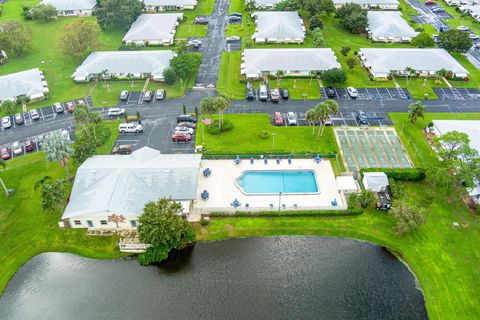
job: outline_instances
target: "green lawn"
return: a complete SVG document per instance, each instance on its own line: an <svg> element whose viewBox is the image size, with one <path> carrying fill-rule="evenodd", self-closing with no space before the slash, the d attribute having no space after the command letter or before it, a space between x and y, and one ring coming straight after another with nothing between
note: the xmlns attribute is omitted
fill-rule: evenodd
<svg viewBox="0 0 480 320"><path fill-rule="evenodd" d="M46 160L43 152L37 152L23 157L7 161L7 167L0 175L7 187L16 190L13 196L6 198L2 190L0 194L0 222L0 234L2 240L0 244L0 293L3 291L8 281L21 266L34 256L43 252L69 252L93 258L117 258L122 256L116 246L118 239L114 237L90 237L85 235L85 229L60 229L57 224L61 217L61 213L54 214L45 212L41 209L39 192L34 190L34 184L46 174L55 178L61 178L65 177L65 171L56 163L51 163ZM106 124L112 129L112 134L109 140L99 149L98 153L109 153L118 134L116 129L117 121ZM71 164L71 172L75 172L75 168Z"/></svg>

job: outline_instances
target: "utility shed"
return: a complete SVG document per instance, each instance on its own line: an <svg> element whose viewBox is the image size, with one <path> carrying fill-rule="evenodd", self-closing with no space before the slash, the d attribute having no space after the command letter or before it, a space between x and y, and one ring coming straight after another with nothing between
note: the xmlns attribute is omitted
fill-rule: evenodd
<svg viewBox="0 0 480 320"><path fill-rule="evenodd" d="M365 188L366 189L375 192L385 191L387 186L389 185L387 175L383 172L364 172L363 175L363 184Z"/></svg>

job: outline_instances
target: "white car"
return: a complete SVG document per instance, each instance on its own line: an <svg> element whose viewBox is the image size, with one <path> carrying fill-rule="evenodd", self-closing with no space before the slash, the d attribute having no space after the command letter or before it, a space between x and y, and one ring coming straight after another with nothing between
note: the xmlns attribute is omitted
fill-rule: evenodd
<svg viewBox="0 0 480 320"><path fill-rule="evenodd" d="M40 118L39 114L36 109L33 109L29 111L31 119L34 120L38 120Z"/></svg>
<svg viewBox="0 0 480 320"><path fill-rule="evenodd" d="M354 99L358 97L358 93L357 89L356 89L352 87L347 87L347 92L352 99Z"/></svg>
<svg viewBox="0 0 480 320"><path fill-rule="evenodd" d="M22 153L23 151L23 149L19 142L17 141L18 142L13 142L12 145L12 151L14 155L18 155Z"/></svg>
<svg viewBox="0 0 480 320"><path fill-rule="evenodd" d="M191 128L189 128L184 126L180 126L175 128L175 133L190 134L191 136L194 132L195 131Z"/></svg>
<svg viewBox="0 0 480 320"><path fill-rule="evenodd" d="M10 128L12 124L11 122L11 118L8 116L6 116L2 118L1 122L2 126L4 129L9 128Z"/></svg>
<svg viewBox="0 0 480 320"><path fill-rule="evenodd" d="M129 96L129 91L125 90L123 90L120 95L120 99L123 100L127 100Z"/></svg>
<svg viewBox="0 0 480 320"><path fill-rule="evenodd" d="M469 31L469 28L465 26L459 26L455 29L462 31Z"/></svg>
<svg viewBox="0 0 480 320"><path fill-rule="evenodd" d="M288 112L287 115L287 124L290 125L297 125L297 117L295 113L293 112Z"/></svg>
<svg viewBox="0 0 480 320"><path fill-rule="evenodd" d="M119 133L138 133L143 132L143 127L141 124L135 123L123 123L118 126Z"/></svg>
<svg viewBox="0 0 480 320"><path fill-rule="evenodd" d="M115 107L113 108L109 108L108 112L108 116L110 117L123 115L125 113L125 109L123 108L119 108Z"/></svg>
<svg viewBox="0 0 480 320"><path fill-rule="evenodd" d="M155 94L156 100L162 100L164 99L165 91L162 89L158 89Z"/></svg>

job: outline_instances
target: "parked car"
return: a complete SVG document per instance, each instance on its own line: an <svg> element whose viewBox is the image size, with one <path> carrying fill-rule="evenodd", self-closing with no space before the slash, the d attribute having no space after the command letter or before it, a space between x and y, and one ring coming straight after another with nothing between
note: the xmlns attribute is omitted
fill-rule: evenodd
<svg viewBox="0 0 480 320"><path fill-rule="evenodd" d="M378 199L376 205L376 209L379 210L387 211L391 209L391 205L389 202L390 197L389 197L388 193L384 192L379 192L378 195Z"/></svg>
<svg viewBox="0 0 480 320"><path fill-rule="evenodd" d="M193 116L189 115L180 115L178 116L177 117L177 123L184 122L188 122L197 123L197 118Z"/></svg>
<svg viewBox="0 0 480 320"><path fill-rule="evenodd" d="M33 120L37 120L40 119L40 116L36 109L33 109L29 111L31 119Z"/></svg>
<svg viewBox="0 0 480 320"><path fill-rule="evenodd" d="M347 87L347 92L352 99L354 99L358 97L358 93L357 89L356 89L352 87Z"/></svg>
<svg viewBox="0 0 480 320"><path fill-rule="evenodd" d="M226 43L231 43L240 42L241 40L242 39L238 36L231 36L226 38Z"/></svg>
<svg viewBox="0 0 480 320"><path fill-rule="evenodd" d="M123 108L113 107L115 108L109 108L108 112L108 116L111 117L119 116L124 114L125 113L125 109Z"/></svg>
<svg viewBox="0 0 480 320"><path fill-rule="evenodd" d="M282 126L284 125L284 121L281 113L279 112L275 112L274 117L274 124L277 126Z"/></svg>
<svg viewBox="0 0 480 320"><path fill-rule="evenodd" d="M270 90L270 95L272 103L278 103L280 98L280 94L279 89L275 88Z"/></svg>
<svg viewBox="0 0 480 320"><path fill-rule="evenodd" d="M178 123L177 126L181 126L189 128L196 129L197 125L195 123L187 122L180 122L182 123Z"/></svg>
<svg viewBox="0 0 480 320"><path fill-rule="evenodd" d="M157 89L155 94L156 100L163 100L165 97L165 90L161 89Z"/></svg>
<svg viewBox="0 0 480 320"><path fill-rule="evenodd" d="M209 24L208 20L204 17L197 17L194 19L194 23L196 24L207 25Z"/></svg>
<svg viewBox="0 0 480 320"><path fill-rule="evenodd" d="M135 123L123 123L118 126L118 129L120 133L138 133L143 132L143 127L141 124Z"/></svg>
<svg viewBox="0 0 480 320"><path fill-rule="evenodd" d="M298 124L297 119L297 117L295 113L293 112L288 112L287 115L287 123L290 127L292 125L296 125Z"/></svg>
<svg viewBox="0 0 480 320"><path fill-rule="evenodd" d="M112 150L112 154L118 154L127 155L132 153L133 149L132 150L132 145L128 144L123 144L125 145L120 145L113 148Z"/></svg>
<svg viewBox="0 0 480 320"><path fill-rule="evenodd" d="M6 116L2 118L1 123L3 128L5 129L10 128L12 124L11 122L11 118L8 116Z"/></svg>
<svg viewBox="0 0 480 320"><path fill-rule="evenodd" d="M24 117L22 113L18 113L14 115L14 120L17 125L23 124L24 122Z"/></svg>
<svg viewBox="0 0 480 320"><path fill-rule="evenodd" d="M262 101L267 101L268 99L267 86L265 84L261 84L259 88L259 99Z"/></svg>
<svg viewBox="0 0 480 320"><path fill-rule="evenodd" d="M479 39L479 36L475 35L477 34L471 33L470 32L469 36L472 40L476 40Z"/></svg>
<svg viewBox="0 0 480 320"><path fill-rule="evenodd" d="M75 107L76 108L74 103L72 102L68 102L66 103L67 109L67 110L69 113L73 113L75 111Z"/></svg>
<svg viewBox="0 0 480 320"><path fill-rule="evenodd" d="M191 141L191 135L182 133L174 133L171 137L173 142L186 142Z"/></svg>
<svg viewBox="0 0 480 320"><path fill-rule="evenodd" d="M25 142L25 150L26 152L30 152L34 151L35 147L35 142L30 140L29 140Z"/></svg>
<svg viewBox="0 0 480 320"><path fill-rule="evenodd" d="M194 129L183 126L177 126L175 129L175 133L180 133L193 135L194 131Z"/></svg>
<svg viewBox="0 0 480 320"><path fill-rule="evenodd" d="M242 17L236 16L231 16L228 18L230 23L235 22L240 22L242 19Z"/></svg>
<svg viewBox="0 0 480 320"><path fill-rule="evenodd" d="M450 29L448 28L450 27L445 26L441 26L439 29L439 32L443 33L444 32Z"/></svg>
<svg viewBox="0 0 480 320"><path fill-rule="evenodd" d="M7 147L4 147L0 149L0 156L2 160L6 160L11 158L11 156Z"/></svg>
<svg viewBox="0 0 480 320"><path fill-rule="evenodd" d="M437 4L433 1L427 1L423 3L426 5L433 5Z"/></svg>
<svg viewBox="0 0 480 320"><path fill-rule="evenodd" d="M58 114L64 113L65 110L62 104L57 102L53 105L54 111Z"/></svg>
<svg viewBox="0 0 480 320"><path fill-rule="evenodd" d="M23 149L19 142L17 141L15 142L13 142L11 146L12 147L12 151L14 155L18 155L23 153Z"/></svg>
<svg viewBox="0 0 480 320"><path fill-rule="evenodd" d="M254 100L255 97L254 94L253 86L251 82L247 82L246 85L246 99L249 100Z"/></svg>
<svg viewBox="0 0 480 320"><path fill-rule="evenodd" d="M471 30L467 27L462 25L460 26L459 26L455 29L462 31L467 31Z"/></svg>
<svg viewBox="0 0 480 320"><path fill-rule="evenodd" d="M326 94L328 98L334 98L336 97L336 93L333 87L327 87L326 90Z"/></svg>
<svg viewBox="0 0 480 320"><path fill-rule="evenodd" d="M152 100L153 95L151 91L146 91L144 95L144 101L149 102Z"/></svg>
<svg viewBox="0 0 480 320"><path fill-rule="evenodd" d="M431 12L437 13L446 11L442 8L440 7L435 7L431 9L433 11Z"/></svg>
<svg viewBox="0 0 480 320"><path fill-rule="evenodd" d="M235 13L230 14L230 16L233 16L242 17L242 14L237 12L233 12Z"/></svg>
<svg viewBox="0 0 480 320"><path fill-rule="evenodd" d="M123 90L120 95L120 100L124 101L128 99L129 95L129 91L125 90Z"/></svg>
<svg viewBox="0 0 480 320"><path fill-rule="evenodd" d="M289 93L288 89L284 88L280 89L280 94L282 98L283 99L288 100L289 98Z"/></svg>
<svg viewBox="0 0 480 320"><path fill-rule="evenodd" d="M361 124L364 125L368 124L367 119L366 113L360 110L360 111L357 112L356 117L357 121Z"/></svg>

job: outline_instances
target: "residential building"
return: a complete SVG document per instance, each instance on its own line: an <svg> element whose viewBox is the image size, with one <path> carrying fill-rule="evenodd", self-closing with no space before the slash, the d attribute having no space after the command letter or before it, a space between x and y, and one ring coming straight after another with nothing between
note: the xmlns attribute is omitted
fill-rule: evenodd
<svg viewBox="0 0 480 320"><path fill-rule="evenodd" d="M37 100L45 98L48 92L48 86L45 80L43 72L37 68L1 76L0 77L0 102L7 101L7 100L14 101L20 98L26 98L30 100Z"/></svg>
<svg viewBox="0 0 480 320"><path fill-rule="evenodd" d="M257 26L253 35L252 38L256 43L303 43L305 37L306 31L304 24L297 12L270 11L268 12L254 12L252 16L255 20Z"/></svg>
<svg viewBox="0 0 480 320"><path fill-rule="evenodd" d="M156 81L163 81L163 71L168 68L171 59L176 55L174 51L168 50L156 50L154 51L102 51L92 52L76 70L72 77L77 82L88 82L104 72L106 78L124 78L131 77L143 79L144 78L150 78Z"/></svg>
<svg viewBox="0 0 480 320"><path fill-rule="evenodd" d="M354 3L358 4L363 7L362 8L366 9L370 9L393 10L397 10L399 5L399 4L398 0L333 0L335 7L338 9L347 3Z"/></svg>
<svg viewBox="0 0 480 320"><path fill-rule="evenodd" d="M145 7L145 11L148 12L173 11L178 10L193 10L197 4L197 0L143 0Z"/></svg>
<svg viewBox="0 0 480 320"><path fill-rule="evenodd" d="M399 11L368 11L368 22L369 26L367 30L369 36L373 41L382 42L392 42L396 43L407 42L411 42L411 39L417 35L418 33L404 20Z"/></svg>
<svg viewBox="0 0 480 320"><path fill-rule="evenodd" d="M163 14L144 14L140 15L123 38L123 43L134 43L138 45L165 45L167 46L173 44L174 37L176 30L176 28L183 17L183 13L165 13Z"/></svg>
<svg viewBox="0 0 480 320"><path fill-rule="evenodd" d="M54 6L56 8L58 16L92 16L93 12L97 5L97 0L42 0L41 4Z"/></svg>
<svg viewBox="0 0 480 320"><path fill-rule="evenodd" d="M463 5L459 7L460 10L468 12L472 18L479 22L480 22L480 4L476 4L478 5Z"/></svg>
<svg viewBox="0 0 480 320"><path fill-rule="evenodd" d="M309 76L312 70L318 72L334 68L341 68L332 49L328 48L285 48L276 49L246 49L242 54L241 74L249 79L253 79L275 74L279 70L284 71L286 76Z"/></svg>
<svg viewBox="0 0 480 320"><path fill-rule="evenodd" d="M144 147L128 155L99 155L89 158L78 168L69 201L62 218L72 228L116 228L117 224L112 221L112 216L122 217L118 227L123 228L136 228L138 224L137 218L142 214L146 203L162 198L170 198L181 203L183 208L183 214L187 215L192 201L196 199L197 191L197 182L202 154L162 154L158 151L148 147Z"/></svg>
<svg viewBox="0 0 480 320"><path fill-rule="evenodd" d="M250 0L252 1L246 0L246 2L253 2L254 6L258 9L269 10L275 9L278 3L282 2L282 0Z"/></svg>
<svg viewBox="0 0 480 320"><path fill-rule="evenodd" d="M406 69L411 68L415 70L417 75L422 76L435 76L436 72L442 69L450 71L454 77L461 78L468 78L468 71L445 50L437 48L363 48L358 52L363 65L370 73L374 78L381 79L387 78L391 75L403 76L407 74Z"/></svg>

